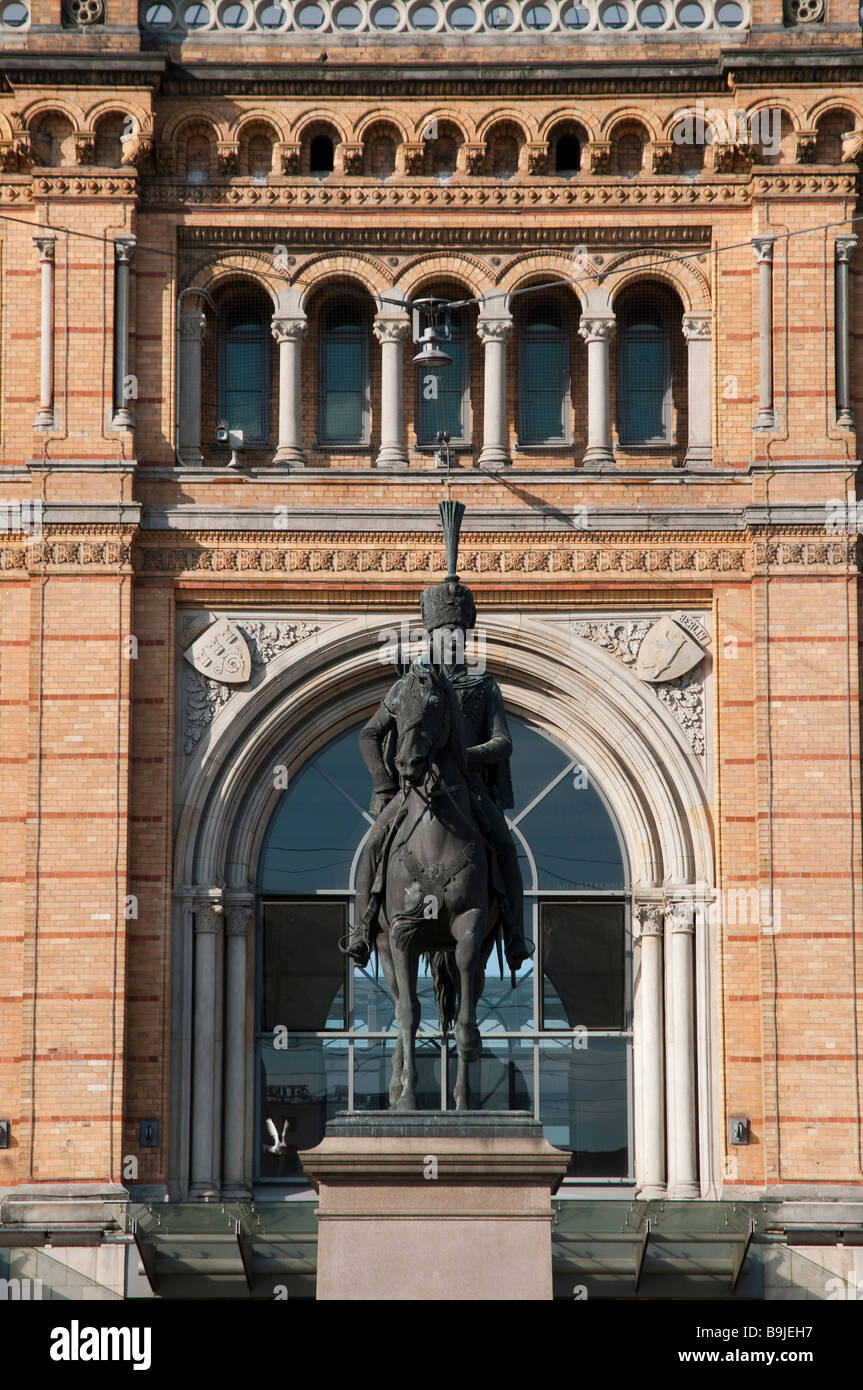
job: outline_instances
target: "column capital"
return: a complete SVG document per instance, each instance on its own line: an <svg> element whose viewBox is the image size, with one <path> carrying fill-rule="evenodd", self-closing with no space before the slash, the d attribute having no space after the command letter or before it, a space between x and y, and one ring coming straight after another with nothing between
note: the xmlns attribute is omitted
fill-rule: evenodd
<svg viewBox="0 0 863 1390"><path fill-rule="evenodd" d="M389 343L399 343L404 341L409 337L411 329L411 323L408 315L378 314L373 321L374 334L380 344Z"/></svg>
<svg viewBox="0 0 863 1390"><path fill-rule="evenodd" d="M682 329L684 337L688 340L710 340L712 336L712 320L709 313L688 312L683 315L682 322Z"/></svg>
<svg viewBox="0 0 863 1390"><path fill-rule="evenodd" d="M211 889L197 889L192 904L194 912L194 928L195 934L217 934L222 931L224 916L224 905L221 899L221 890L217 888Z"/></svg>
<svg viewBox="0 0 863 1390"><path fill-rule="evenodd" d="M505 342L509 337L512 331L513 323L512 315L508 313L504 314L498 314L486 316L479 318L477 325L478 336L484 345L490 342Z"/></svg>
<svg viewBox="0 0 863 1390"><path fill-rule="evenodd" d="M853 235L842 236L837 237L834 244L835 258L838 263L848 263L855 251L858 244L858 238Z"/></svg>
<svg viewBox="0 0 863 1390"><path fill-rule="evenodd" d="M180 335L183 339L200 341L203 337L207 326L206 314L201 311L183 311L180 316Z"/></svg>
<svg viewBox="0 0 863 1390"><path fill-rule="evenodd" d="M774 245L776 238L774 234L753 236L750 240L759 265L772 263Z"/></svg>
<svg viewBox="0 0 863 1390"><path fill-rule="evenodd" d="M136 246L136 236L130 235L115 236L114 241L115 263L123 265L127 265L131 262Z"/></svg>
<svg viewBox="0 0 863 1390"><path fill-rule="evenodd" d="M44 263L48 262L53 263L55 258L56 238L56 234L53 231L49 232L41 232L34 234L32 240L39 256L40 262Z"/></svg>
<svg viewBox="0 0 863 1390"><path fill-rule="evenodd" d="M666 902L664 911L666 928L672 934L681 933L691 935L695 933L695 915L694 906L691 900L687 898Z"/></svg>
<svg viewBox="0 0 863 1390"><path fill-rule="evenodd" d="M285 316L275 315L271 321L271 328L272 336L280 343L287 341L298 341L306 334L308 323L306 316Z"/></svg>
<svg viewBox="0 0 863 1390"><path fill-rule="evenodd" d="M649 936L661 938L663 934L665 911L662 902L649 902L636 904L634 914L639 928L635 934L637 940Z"/></svg>
<svg viewBox="0 0 863 1390"><path fill-rule="evenodd" d="M245 937L251 929L254 918L254 899L248 899L241 901L229 901L225 903L225 934L230 937L235 936Z"/></svg>
<svg viewBox="0 0 863 1390"><path fill-rule="evenodd" d="M578 328L578 332L585 342L608 342L614 334L616 326L616 320L614 316L582 316Z"/></svg>

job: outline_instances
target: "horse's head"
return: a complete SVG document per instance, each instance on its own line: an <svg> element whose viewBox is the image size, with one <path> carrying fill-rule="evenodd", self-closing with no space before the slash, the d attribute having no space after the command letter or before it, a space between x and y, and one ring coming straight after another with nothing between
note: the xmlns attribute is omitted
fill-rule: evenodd
<svg viewBox="0 0 863 1390"><path fill-rule="evenodd" d="M451 731L451 706L446 680L430 667L415 663L399 684L398 694L392 705L397 727L397 743L395 766L403 781L415 786L422 782L434 759L434 755L448 743Z"/></svg>

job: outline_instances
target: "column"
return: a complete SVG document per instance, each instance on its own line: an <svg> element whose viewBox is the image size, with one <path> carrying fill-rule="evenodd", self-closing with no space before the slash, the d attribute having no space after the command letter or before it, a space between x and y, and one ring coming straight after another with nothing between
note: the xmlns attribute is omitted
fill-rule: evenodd
<svg viewBox="0 0 863 1390"><path fill-rule="evenodd" d="M478 324L478 334L484 346L484 415L482 448L477 462L480 468L494 469L510 465L506 402L507 342L513 326L511 313L507 310L494 316L480 317Z"/></svg>
<svg viewBox="0 0 863 1390"><path fill-rule="evenodd" d="M381 346L381 443L375 465L381 469L397 469L407 467L409 462L405 446L403 370L404 354L403 344L410 335L410 321L407 315L378 313L374 321L374 333Z"/></svg>
<svg viewBox="0 0 863 1390"><path fill-rule="evenodd" d="M180 464L188 466L200 466L204 463L201 448L201 344L206 328L206 315L201 311L182 312L180 316L179 373L177 414L178 426L178 455Z"/></svg>
<svg viewBox="0 0 863 1390"><path fill-rule="evenodd" d="M582 316L578 331L588 346L588 446L583 459L583 467L599 469L612 466L614 461L611 443L610 412L609 347L615 328L614 316L588 317Z"/></svg>
<svg viewBox="0 0 863 1390"><path fill-rule="evenodd" d="M302 412L301 341L307 330L306 315L275 315L271 323L271 331L279 346L279 403L278 442L274 461L295 468L304 467L306 462L302 447Z"/></svg>
<svg viewBox="0 0 863 1390"><path fill-rule="evenodd" d="M695 923L693 907L688 899L667 903L665 923L667 944L665 959L666 1021L666 1061L668 1084L668 1195L675 1198L696 1197L700 1195L697 1167L697 1142L695 1076L695 1026L693 956Z"/></svg>
<svg viewBox="0 0 863 1390"><path fill-rule="evenodd" d="M128 375L129 337L130 266L136 243L135 236L119 236L114 238L115 264L114 295L114 337L112 426L122 428L134 428L134 418L127 404L127 400L136 398L126 393L126 380Z"/></svg>
<svg viewBox="0 0 863 1390"><path fill-rule="evenodd" d="M712 327L710 315L705 313L686 313L683 317L682 326L688 349L688 422L689 438L685 461L688 467L712 466L713 459L712 436Z"/></svg>
<svg viewBox="0 0 863 1390"><path fill-rule="evenodd" d="M857 244L857 236L844 236L836 238L835 245L835 369L836 425L842 428L854 428L854 415L851 407L850 386L850 355L849 263Z"/></svg>
<svg viewBox="0 0 863 1390"><path fill-rule="evenodd" d="M751 237L759 268L759 412L754 425L755 429L771 430L775 428L773 393L773 289L772 278L775 235Z"/></svg>
<svg viewBox="0 0 863 1390"><path fill-rule="evenodd" d="M247 1021L247 980L248 943L254 919L254 900L248 895L225 902L225 1008L223 1142L223 1175L222 1196L229 1200L247 1200L252 1194L246 1169L247 1125L246 1085L249 1043Z"/></svg>
<svg viewBox="0 0 863 1390"><path fill-rule="evenodd" d="M220 1120L222 1027L221 1022L223 931L223 909L219 889L210 889L196 895L194 906L194 951L193 972L194 984L192 1062L192 1113L190 1198L214 1199L219 1197L218 1140Z"/></svg>
<svg viewBox="0 0 863 1390"><path fill-rule="evenodd" d="M34 234L33 241L39 256L41 268L40 382L40 392L39 405L34 422L34 429L55 429L54 398L54 282L55 260L55 233L49 232Z"/></svg>
<svg viewBox="0 0 863 1390"><path fill-rule="evenodd" d="M661 903L639 905L634 912L638 926L637 944L640 952L638 1002L640 1053L641 1128L637 1167L640 1198L664 1197L666 1190L666 1117L665 1094L663 982L663 935L664 909Z"/></svg>

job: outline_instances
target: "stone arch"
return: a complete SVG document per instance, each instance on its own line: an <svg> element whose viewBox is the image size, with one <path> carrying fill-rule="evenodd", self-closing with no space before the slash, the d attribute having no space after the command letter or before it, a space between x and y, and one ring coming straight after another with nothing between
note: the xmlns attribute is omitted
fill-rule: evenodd
<svg viewBox="0 0 863 1390"><path fill-rule="evenodd" d="M857 121L863 123L863 103L850 92L843 92L839 94L832 94L823 98L817 102L806 112L803 121L804 126L810 128L815 127L820 119L834 111L847 110L855 118L855 129Z"/></svg>
<svg viewBox="0 0 863 1390"><path fill-rule="evenodd" d="M647 142L654 142L661 138L661 121L657 113L641 108L617 108L601 122L601 139L613 141L622 127L635 124L643 127Z"/></svg>
<svg viewBox="0 0 863 1390"><path fill-rule="evenodd" d="M163 145L175 144L187 138L187 128L196 125L209 128L214 146L219 142L228 142L230 138L228 124L206 106L183 109L170 118L160 133L160 140Z"/></svg>
<svg viewBox="0 0 863 1390"><path fill-rule="evenodd" d="M87 128L87 122L83 110L79 105L61 97L41 98L24 107L21 114L22 125L31 130L33 122L39 117L52 113L62 114L70 121L75 132L84 132Z"/></svg>
<svg viewBox="0 0 863 1390"><path fill-rule="evenodd" d="M538 131L538 141L547 141L554 127L559 124L569 124L582 125L589 141L593 141L605 138L601 133L601 127L595 112L574 105L561 108L556 108L545 116L539 124Z"/></svg>
<svg viewBox="0 0 863 1390"><path fill-rule="evenodd" d="M267 293L276 305L280 294L284 287L284 277L276 270L273 259L262 252L247 250L242 252L216 256L197 263L184 278L180 285L180 290L195 289L212 294L230 279L245 279L253 282Z"/></svg>
<svg viewBox="0 0 863 1390"><path fill-rule="evenodd" d="M37 166L59 167L76 164L75 136L76 128L68 111L58 107L47 106L34 115L28 124L30 136L33 161Z"/></svg>
<svg viewBox="0 0 863 1390"><path fill-rule="evenodd" d="M572 282L577 274L571 257L549 253L536 253L530 256L517 258L505 268L498 281L499 287L508 292L531 288L533 282L540 283L545 276L550 280L560 280L561 288L568 288L583 308L587 291Z"/></svg>
<svg viewBox="0 0 863 1390"><path fill-rule="evenodd" d="M538 138L537 121L526 111L513 108L502 108L491 111L483 118L477 126L476 135L478 141L487 141L497 125L511 125L520 129L523 142L535 142Z"/></svg>
<svg viewBox="0 0 863 1390"><path fill-rule="evenodd" d="M622 290L639 280L657 280L670 286L681 299L684 312L709 312L712 308L709 281L705 272L691 263L693 258L669 259L666 264L657 265L658 254L640 250L626 253L617 258L607 267L602 279L603 288L607 290L612 304Z"/></svg>
<svg viewBox="0 0 863 1390"><path fill-rule="evenodd" d="M82 129L93 132L98 124L105 116L116 114L124 117L130 116L134 120L137 134L151 134L153 129L153 113L139 105L111 98L100 102L89 109Z"/></svg>
<svg viewBox="0 0 863 1390"><path fill-rule="evenodd" d="M415 298L422 284L434 280L454 279L462 282L468 287L470 294L478 298L494 291L495 285L489 274L488 267L477 259L462 254L450 255L444 253L432 256L418 256L400 267L392 283L408 298Z"/></svg>
<svg viewBox="0 0 863 1390"><path fill-rule="evenodd" d="M387 108L381 108L368 112L360 118L354 130L354 140L358 143L365 143L370 132L379 124L392 126L399 133L400 141L404 142L408 140L407 129L402 115L394 112Z"/></svg>
<svg viewBox="0 0 863 1390"><path fill-rule="evenodd" d="M266 116L252 114L239 126L235 127L235 138L238 145L238 172L241 177L249 177L256 171L251 167L258 145L265 141L264 151L266 155L264 166L256 172L273 173L273 162L277 146L280 141L280 132L273 122Z"/></svg>
<svg viewBox="0 0 863 1390"><path fill-rule="evenodd" d="M338 137L336 143L345 143L347 139L347 129L342 116L328 109L323 108L302 113L292 125L290 137L293 142L302 142L315 126L331 126Z"/></svg>
<svg viewBox="0 0 863 1390"><path fill-rule="evenodd" d="M296 274L293 281L293 286L306 297L324 287L327 281L337 281L354 280L359 289L374 296L384 293L391 288L391 278L375 258L355 253L344 255L325 254L305 261Z"/></svg>
<svg viewBox="0 0 863 1390"><path fill-rule="evenodd" d="M473 143L476 139L476 133L473 123L468 121L465 111L451 108L435 108L427 112L417 120L412 137L413 141L418 142L423 139L423 132L435 121L439 125L446 124L455 128L462 143Z"/></svg>
<svg viewBox="0 0 863 1390"><path fill-rule="evenodd" d="M262 126L268 127L274 142L283 142L287 140L288 123L283 119L277 109L263 109L246 111L237 116L230 128L229 138L240 142L249 127Z"/></svg>

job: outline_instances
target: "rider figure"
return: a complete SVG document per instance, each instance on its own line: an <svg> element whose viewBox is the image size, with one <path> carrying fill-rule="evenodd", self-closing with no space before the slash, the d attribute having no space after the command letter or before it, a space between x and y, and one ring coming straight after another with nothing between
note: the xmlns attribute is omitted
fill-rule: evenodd
<svg viewBox="0 0 863 1390"><path fill-rule="evenodd" d="M464 663L465 632L475 626L476 610L472 592L451 572L444 583L425 589L420 603L433 661L449 679L460 707L477 824L493 850L492 878L500 909L505 955L513 972L533 953L533 947L523 936L523 887L514 843L503 811L513 805L509 763L512 747L501 691L488 673L471 671ZM396 682L360 735L360 749L373 779L374 791L370 810L379 817L366 843L358 870L354 927L343 950L362 967L369 959L383 887L382 849L401 806L395 758L396 724L392 708L399 687Z"/></svg>

